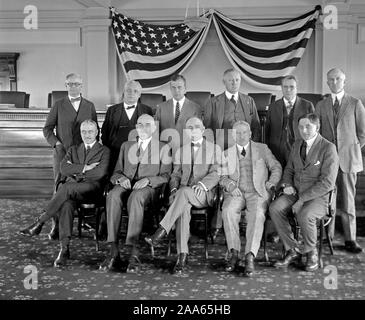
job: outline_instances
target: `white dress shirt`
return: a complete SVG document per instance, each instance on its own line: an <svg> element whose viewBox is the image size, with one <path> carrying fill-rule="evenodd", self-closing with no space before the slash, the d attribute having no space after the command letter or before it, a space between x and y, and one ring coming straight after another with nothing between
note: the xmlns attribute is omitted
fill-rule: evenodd
<svg viewBox="0 0 365 320"><path fill-rule="evenodd" d="M126 104L124 101L123 105L124 103L124 107L127 115L129 119L129 121L132 117L135 111L137 106L137 101L136 104ZM135 108L129 109L126 108L131 106L135 106L133 107Z"/></svg>
<svg viewBox="0 0 365 320"><path fill-rule="evenodd" d="M239 100L239 95L237 91L235 94L233 94L231 93L227 91L225 91L225 94L228 100L231 100L232 96L232 94L237 104L238 98Z"/></svg>
<svg viewBox="0 0 365 320"><path fill-rule="evenodd" d="M81 95L80 95L77 97L71 97L69 94L68 97L76 112L78 112L79 106L81 101L82 100L78 101L71 102L71 99L80 98L81 100Z"/></svg>
<svg viewBox="0 0 365 320"><path fill-rule="evenodd" d="M306 154L307 156L314 142L318 135L318 133L316 133L314 137L308 140L306 140L307 145L306 150Z"/></svg>
<svg viewBox="0 0 365 320"><path fill-rule="evenodd" d="M342 90L342 91L336 94L332 93L331 94L332 102L334 106L336 96L339 102L339 105L341 105L342 99L344 95L344 90Z"/></svg>
<svg viewBox="0 0 365 320"><path fill-rule="evenodd" d="M84 143L86 151L87 149L88 145L90 148L91 149L94 145L96 143L96 139L93 143L89 144Z"/></svg>
<svg viewBox="0 0 365 320"><path fill-rule="evenodd" d="M149 138L144 140L140 139L138 141L138 148L140 148L141 147L143 151L145 151L152 138L152 136Z"/></svg>
<svg viewBox="0 0 365 320"><path fill-rule="evenodd" d="M243 149L244 148L246 152L247 155L247 150L249 146L250 143L248 143L244 146L240 146L242 145L236 144L236 145L240 155L241 155L241 153Z"/></svg>

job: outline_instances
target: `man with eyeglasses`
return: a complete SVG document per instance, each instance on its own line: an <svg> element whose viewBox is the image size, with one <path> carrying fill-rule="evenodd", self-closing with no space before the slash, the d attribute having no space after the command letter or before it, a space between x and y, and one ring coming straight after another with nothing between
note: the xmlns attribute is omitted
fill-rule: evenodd
<svg viewBox="0 0 365 320"><path fill-rule="evenodd" d="M110 181L114 186L107 196L106 203L108 237L107 242L110 246L110 254L100 267L101 270L110 271L117 271L121 269L122 263L119 252L118 238L122 209L126 205L129 217L127 235L125 243L125 247L129 255L128 262L127 272L132 273L137 272L140 268L139 250L138 245L139 236L142 230L145 207L158 200L160 189L162 185L168 182L172 167L171 160L170 147L166 144L158 140L153 134L157 130L153 117L147 114L143 114L138 118L136 126L138 137L137 141L127 141L123 143L120 150L119 157Z"/></svg>
<svg viewBox="0 0 365 320"><path fill-rule="evenodd" d="M120 148L123 142L127 141L130 133L135 128L138 118L143 114L148 114L152 115L152 109L148 106L138 102L142 92L142 88L139 82L132 80L126 82L124 87L123 100L122 102L109 107L104 120L101 131L102 135L101 138L104 145L108 146L111 151L111 162L109 168L110 174L112 174L119 155Z"/></svg>
<svg viewBox="0 0 365 320"><path fill-rule="evenodd" d="M94 104L81 96L82 84L82 79L80 75L75 73L71 73L66 76L65 86L68 92L68 96L55 102L50 111L43 129L43 134L49 144L53 149L54 192L61 178L60 168L60 164L65 155L68 148L74 145L79 145L82 141L80 130L80 126L83 121L89 119L93 120L97 125L98 130L97 116ZM52 229L49 235L50 239L54 240L58 239L58 225L56 220L52 219L53 224Z"/></svg>

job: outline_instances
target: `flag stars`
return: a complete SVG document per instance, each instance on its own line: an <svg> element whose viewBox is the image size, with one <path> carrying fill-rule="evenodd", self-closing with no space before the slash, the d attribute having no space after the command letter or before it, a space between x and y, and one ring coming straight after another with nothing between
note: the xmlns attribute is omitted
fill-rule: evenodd
<svg viewBox="0 0 365 320"><path fill-rule="evenodd" d="M170 46L170 43L166 41L162 44L166 47Z"/></svg>
<svg viewBox="0 0 365 320"><path fill-rule="evenodd" d="M154 47L159 47L159 43L156 41L153 42Z"/></svg>
<svg viewBox="0 0 365 320"><path fill-rule="evenodd" d="M126 45L129 50L131 50L132 46L130 43L126 43L128 44Z"/></svg>
<svg viewBox="0 0 365 320"><path fill-rule="evenodd" d="M136 46L136 50L138 51L142 51L141 47L140 46Z"/></svg>
<svg viewBox="0 0 365 320"><path fill-rule="evenodd" d="M135 37L133 37L131 38L133 42L137 42L139 40Z"/></svg>
<svg viewBox="0 0 365 320"><path fill-rule="evenodd" d="M175 30L173 34L173 37L178 37L179 34L180 33Z"/></svg>
<svg viewBox="0 0 365 320"><path fill-rule="evenodd" d="M162 52L163 51L159 48L157 48L156 51L157 54Z"/></svg>
<svg viewBox="0 0 365 320"><path fill-rule="evenodd" d="M178 39L174 42L176 45L180 45L182 42L182 41Z"/></svg>
<svg viewBox="0 0 365 320"><path fill-rule="evenodd" d="M140 31L141 38L142 37L146 37L146 33L142 31Z"/></svg>
<svg viewBox="0 0 365 320"><path fill-rule="evenodd" d="M148 31L154 32L153 31L155 30L153 28L149 27L148 26Z"/></svg>
<svg viewBox="0 0 365 320"><path fill-rule="evenodd" d="M116 33L116 37L119 39L121 37L121 33L119 31Z"/></svg>
<svg viewBox="0 0 365 320"><path fill-rule="evenodd" d="M125 44L121 41L119 45L122 49L123 48L125 47Z"/></svg>
<svg viewBox="0 0 365 320"><path fill-rule="evenodd" d="M136 31L137 30L131 29L130 32L132 35L135 35Z"/></svg>
<svg viewBox="0 0 365 320"><path fill-rule="evenodd" d="M151 38L156 38L156 34L155 33L151 33L149 34Z"/></svg>
<svg viewBox="0 0 365 320"><path fill-rule="evenodd" d="M114 28L117 28L118 24L115 20L113 23Z"/></svg>
<svg viewBox="0 0 365 320"><path fill-rule="evenodd" d="M146 46L150 45L149 44L145 39L142 43L143 44Z"/></svg>
<svg viewBox="0 0 365 320"><path fill-rule="evenodd" d="M190 29L190 28L187 27L183 30L185 34L188 33L189 33Z"/></svg>
<svg viewBox="0 0 365 320"><path fill-rule="evenodd" d="M164 31L161 36L163 38L167 38L167 35Z"/></svg>
<svg viewBox="0 0 365 320"><path fill-rule="evenodd" d="M123 36L125 40L129 40L129 35L127 34L123 34Z"/></svg>
<svg viewBox="0 0 365 320"><path fill-rule="evenodd" d="M146 53L150 53L153 51L148 47L145 48Z"/></svg>
<svg viewBox="0 0 365 320"><path fill-rule="evenodd" d="M121 24L122 29L125 30L126 30L126 28L124 24Z"/></svg>
<svg viewBox="0 0 365 320"><path fill-rule="evenodd" d="M139 29L137 30L142 30L144 28L140 25L135 26Z"/></svg>

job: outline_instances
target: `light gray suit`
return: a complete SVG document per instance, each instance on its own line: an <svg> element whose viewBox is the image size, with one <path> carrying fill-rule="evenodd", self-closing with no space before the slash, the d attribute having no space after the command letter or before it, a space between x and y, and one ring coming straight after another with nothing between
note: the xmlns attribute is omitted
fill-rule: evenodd
<svg viewBox="0 0 365 320"><path fill-rule="evenodd" d="M361 149L365 144L365 109L361 101L345 93L342 99L338 115L337 128L335 128L333 106L331 96L317 103L315 112L320 118L321 123L320 132L323 137L335 144L337 147L339 158L339 164L340 168L337 179L338 195L338 199L342 200L341 208L343 211L342 218L345 240L347 241L356 240L356 217L355 200L357 173L363 171L363 165Z"/></svg>
<svg viewBox="0 0 365 320"><path fill-rule="evenodd" d="M287 216L290 211L293 204L300 198L304 203L299 213L295 214L302 233L304 244L304 253L310 252L316 247L317 233L316 219L326 216L329 196L329 192L335 188L336 179L339 163L338 157L335 146L319 134L318 135L304 161L300 158L300 148L303 140L296 140L292 147L288 162L283 175L282 184L286 186L293 186L297 192L296 196L284 194L275 200L270 206L270 215L286 250L298 248L298 244L294 238L291 229Z"/></svg>
<svg viewBox="0 0 365 320"><path fill-rule="evenodd" d="M236 145L229 148L224 152L223 169L220 184L224 189L224 200L222 209L223 223L228 249L229 250L234 249L240 252L241 244L239 230L239 224L241 216L241 210L246 208L246 218L247 222L246 237L245 255L252 252L255 257L260 246L266 213L270 198L270 194L266 189L266 181L275 187L281 179L282 170L281 166L268 147L264 144L251 141L246 156L251 152L252 172L252 177L254 192L245 192L240 187L240 180L243 174L240 170L240 160L243 156L239 153ZM231 193L235 188L239 188L243 197L234 197Z"/></svg>
<svg viewBox="0 0 365 320"><path fill-rule="evenodd" d="M157 106L157 108L155 116L155 120L159 122L160 141L168 142L172 148L172 152L174 155L178 148L186 142L190 141L186 136L184 141L183 133L185 128L186 121L190 118L194 116L201 118L201 109L199 105L185 97L184 105L181 108L180 116L176 124L175 123L174 109L173 100L171 99ZM166 131L163 133L164 129ZM170 138L172 140L169 142ZM168 137L171 135L171 138Z"/></svg>

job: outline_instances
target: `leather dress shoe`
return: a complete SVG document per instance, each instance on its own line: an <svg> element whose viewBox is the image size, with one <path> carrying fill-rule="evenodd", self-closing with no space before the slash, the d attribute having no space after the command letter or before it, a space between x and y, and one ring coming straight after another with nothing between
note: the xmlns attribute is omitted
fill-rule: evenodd
<svg viewBox="0 0 365 320"><path fill-rule="evenodd" d="M70 259L70 253L68 244L67 246L65 246L61 245L61 248L57 257L55 261L54 262L54 267L59 267L64 266L67 264L67 260Z"/></svg>
<svg viewBox="0 0 365 320"><path fill-rule="evenodd" d="M254 272L255 268L254 267L254 256L251 252L247 254L246 253L245 260L245 268L244 275L248 277L252 276Z"/></svg>
<svg viewBox="0 0 365 320"><path fill-rule="evenodd" d="M287 267L291 264L299 261L301 256L299 252L295 249L291 249L286 252L284 259L276 261L273 267L280 268L284 267L283 268Z"/></svg>
<svg viewBox="0 0 365 320"><path fill-rule="evenodd" d="M186 268L187 264L187 260L188 254L186 253L180 253L178 257L177 261L174 267L173 272L175 274L180 274L184 272Z"/></svg>
<svg viewBox="0 0 365 320"><path fill-rule="evenodd" d="M228 260L225 269L225 271L230 272L234 271L239 260L239 256L238 258L239 253L238 250L232 249L231 250L231 255L229 261Z"/></svg>
<svg viewBox="0 0 365 320"><path fill-rule="evenodd" d="M363 250L361 246L355 241L345 241L345 250L352 253L361 253Z"/></svg>
<svg viewBox="0 0 365 320"><path fill-rule="evenodd" d="M39 222L39 220L38 218L35 222L26 228L22 230L20 230L20 234L32 237L32 236L37 235L39 235L41 231L44 224L43 222Z"/></svg>
<svg viewBox="0 0 365 320"><path fill-rule="evenodd" d="M59 238L59 225L58 221L54 218L52 218L52 227L50 233L48 235L49 240L58 240Z"/></svg>
<svg viewBox="0 0 365 320"><path fill-rule="evenodd" d="M108 271L120 271L122 267L122 261L119 254L115 256L110 256L105 259L101 265L100 264L99 270Z"/></svg>
<svg viewBox="0 0 365 320"><path fill-rule="evenodd" d="M318 269L319 265L318 259L318 255L317 250L313 250L313 251L307 253L307 259L305 267L306 272L307 271L314 271Z"/></svg>
<svg viewBox="0 0 365 320"><path fill-rule="evenodd" d="M141 262L137 255L131 255L128 262L128 266L126 272L129 273L135 273L139 271L141 267Z"/></svg>
<svg viewBox="0 0 365 320"><path fill-rule="evenodd" d="M166 233L165 229L160 226L152 236L148 236L144 238L147 243L152 247L157 245L163 238L167 233Z"/></svg>

